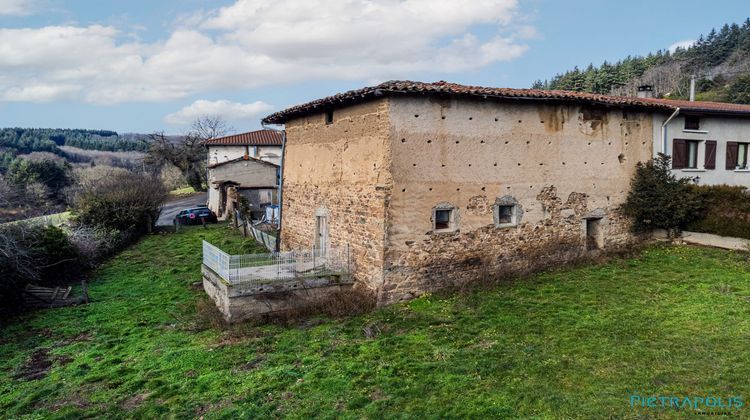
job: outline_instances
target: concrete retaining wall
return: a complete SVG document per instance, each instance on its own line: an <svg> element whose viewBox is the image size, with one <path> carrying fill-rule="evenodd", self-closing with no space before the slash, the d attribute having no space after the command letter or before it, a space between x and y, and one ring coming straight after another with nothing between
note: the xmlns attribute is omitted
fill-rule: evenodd
<svg viewBox="0 0 750 420"><path fill-rule="evenodd" d="M719 248L733 250L750 251L750 240L741 238L730 237L726 237L712 234L686 231L683 231L680 238L676 238L685 243ZM661 229L655 229L653 232L653 239L664 240L669 239L665 230Z"/></svg>
<svg viewBox="0 0 750 420"><path fill-rule="evenodd" d="M261 284L256 283L232 285L223 279L204 264L202 268L203 286L205 291L214 301L228 323L234 323L260 315L291 310L311 300L323 298L332 293L349 290L352 286L352 280L348 277L332 276L303 278L292 280Z"/></svg>

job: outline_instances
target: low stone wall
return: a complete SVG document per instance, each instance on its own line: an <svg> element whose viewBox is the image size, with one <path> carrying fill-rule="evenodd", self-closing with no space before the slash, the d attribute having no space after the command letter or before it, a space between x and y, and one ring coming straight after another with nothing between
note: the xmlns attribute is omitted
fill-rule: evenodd
<svg viewBox="0 0 750 420"><path fill-rule="evenodd" d="M330 293L349 290L352 286L352 281L349 277L333 276L303 278L292 280L261 284L230 284L205 265L202 265L203 288L214 301L228 323L234 323L260 315L291 310L309 300L324 298Z"/></svg>
<svg viewBox="0 0 750 420"><path fill-rule="evenodd" d="M680 237L674 239L689 244L707 246L731 250L750 251L750 240L741 238L728 237L705 233L682 231ZM666 230L660 229L655 229L652 234L654 239L661 240L669 240Z"/></svg>

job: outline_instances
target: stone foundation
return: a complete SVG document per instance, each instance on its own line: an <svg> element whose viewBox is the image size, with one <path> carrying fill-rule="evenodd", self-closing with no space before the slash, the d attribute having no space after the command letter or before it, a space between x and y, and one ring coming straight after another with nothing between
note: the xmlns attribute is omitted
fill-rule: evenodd
<svg viewBox="0 0 750 420"><path fill-rule="evenodd" d="M378 304L382 305L414 298L424 293L445 288L454 288L478 281L493 281L518 275L522 275L576 261L595 258L604 253L618 251L641 240L630 233L630 221L616 209L588 209L586 194L572 193L565 202L557 198L555 187L546 187L536 198L545 208L547 217L534 223L522 222L518 227L499 228L491 224L469 232L431 233L422 241L410 243L405 249L395 250L391 248L386 255L387 264L383 287L378 294ZM587 248L586 235L586 222L590 217L601 222L601 248L592 250Z"/></svg>
<svg viewBox="0 0 750 420"><path fill-rule="evenodd" d="M315 277L261 284L231 285L203 264L202 269L203 287L207 294L213 299L224 318L229 323L239 322L253 317L292 310L310 300L323 298L332 293L348 290L353 286L350 278L337 276Z"/></svg>

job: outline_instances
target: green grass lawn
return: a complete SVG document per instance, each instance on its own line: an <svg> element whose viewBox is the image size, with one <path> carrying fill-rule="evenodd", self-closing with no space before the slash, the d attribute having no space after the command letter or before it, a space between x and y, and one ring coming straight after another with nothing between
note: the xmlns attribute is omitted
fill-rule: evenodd
<svg viewBox="0 0 750 420"><path fill-rule="evenodd" d="M189 187L184 187L169 191L169 194L175 196L185 196L195 194L197 191L191 186L187 186Z"/></svg>
<svg viewBox="0 0 750 420"><path fill-rule="evenodd" d="M591 418L682 417L693 410L631 409L629 395L742 397L746 406L735 412L750 418L750 262L748 254L690 247L653 247L632 258L586 267L555 271L465 294L432 295L345 320L320 320L289 327L245 325L223 330L199 318L195 309L204 292L190 285L200 278L200 242L205 238L233 253L261 251L220 225L149 236L99 269L89 290L93 301L89 306L48 310L24 316L0 331L0 418L33 414L44 417L110 416L115 417L320 417L482 417Z"/></svg>
<svg viewBox="0 0 750 420"><path fill-rule="evenodd" d="M10 222L6 222L6 224L29 223L42 223L57 226L59 226L68 221L72 216L71 212L66 211L64 212L58 213L14 221Z"/></svg>

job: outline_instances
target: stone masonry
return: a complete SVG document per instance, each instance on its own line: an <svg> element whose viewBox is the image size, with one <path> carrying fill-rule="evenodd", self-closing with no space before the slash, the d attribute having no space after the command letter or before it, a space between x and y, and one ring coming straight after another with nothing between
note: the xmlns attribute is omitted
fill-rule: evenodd
<svg viewBox="0 0 750 420"><path fill-rule="evenodd" d="M390 127L388 123L388 101L382 100L351 107L337 112L335 124L326 124L322 114L289 122L286 127L287 141L284 174L282 245L285 250L315 247L316 227L316 214L325 214L327 218L329 247L349 247L354 267L354 276L358 283L373 289L379 288L382 281L385 245L386 205L393 187L388 165L390 158Z"/></svg>
<svg viewBox="0 0 750 420"><path fill-rule="evenodd" d="M340 108L326 115L325 109L286 121L287 137L284 179L282 245L285 249L310 248L317 242L316 217L326 215L329 245L335 247L349 245L354 261L354 276L358 284L376 291L380 305L406 299L447 286L457 286L479 279L504 277L600 254L639 240L629 233L630 222L618 211L627 194L636 163L651 158L653 119L648 111L572 103L485 100L423 96L388 96ZM436 210L451 209L451 229L438 229L435 220ZM514 224L499 223L499 206L513 206Z"/></svg>

